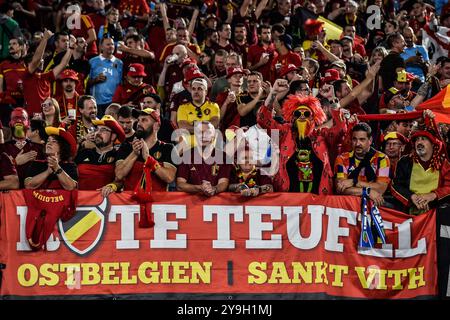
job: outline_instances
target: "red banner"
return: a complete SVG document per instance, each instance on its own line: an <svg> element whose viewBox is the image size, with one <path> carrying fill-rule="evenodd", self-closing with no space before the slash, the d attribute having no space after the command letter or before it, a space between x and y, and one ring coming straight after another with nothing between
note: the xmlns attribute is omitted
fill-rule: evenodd
<svg viewBox="0 0 450 320"><path fill-rule="evenodd" d="M408 298L434 296L437 292L435 210L421 216L411 216L392 210L381 208L388 244L377 244L377 248L366 250L357 248L360 231L360 198L348 196L316 196L308 194L269 194L253 199L247 199L231 194L222 194L209 199L180 193L155 193L152 208L156 226L152 229L138 229L139 206L131 201L129 193L116 194L104 200L98 192L80 191L77 212L72 220L58 223L47 244L48 251L31 252L25 238L25 222L27 210L21 191L1 194L0 262L5 264L0 294L9 297L25 296L108 295L133 294L164 295L203 294L212 297L216 294L246 294L247 299L260 294L283 295L287 298L316 297L320 294L341 297L366 298Z"/></svg>

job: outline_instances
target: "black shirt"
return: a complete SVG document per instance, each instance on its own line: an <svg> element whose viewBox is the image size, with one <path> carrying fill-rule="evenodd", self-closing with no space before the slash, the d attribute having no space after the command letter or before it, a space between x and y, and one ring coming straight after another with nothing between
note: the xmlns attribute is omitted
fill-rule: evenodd
<svg viewBox="0 0 450 320"><path fill-rule="evenodd" d="M94 149L83 149L78 152L76 157L74 161L77 164L91 164L95 165L108 164L112 164L116 162L118 153L117 149L113 149L103 154L99 154L94 147Z"/></svg>

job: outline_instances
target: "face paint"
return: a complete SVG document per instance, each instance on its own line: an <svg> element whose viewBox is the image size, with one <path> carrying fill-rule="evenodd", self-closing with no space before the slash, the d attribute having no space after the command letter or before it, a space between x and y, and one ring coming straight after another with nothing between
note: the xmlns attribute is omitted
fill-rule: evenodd
<svg viewBox="0 0 450 320"><path fill-rule="evenodd" d="M17 138L21 138L22 139L26 137L26 131L24 125L20 123L16 123L14 126L13 131L13 136Z"/></svg>
<svg viewBox="0 0 450 320"><path fill-rule="evenodd" d="M303 140L307 136L308 136L312 128L310 119L311 119L312 114L311 110L307 107L306 106L302 106L295 110L293 115L296 118L295 123L298 131L299 139Z"/></svg>

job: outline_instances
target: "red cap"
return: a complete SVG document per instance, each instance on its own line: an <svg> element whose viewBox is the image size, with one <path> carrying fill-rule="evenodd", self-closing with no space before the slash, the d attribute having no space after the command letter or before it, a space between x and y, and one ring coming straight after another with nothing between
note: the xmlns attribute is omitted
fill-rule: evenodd
<svg viewBox="0 0 450 320"><path fill-rule="evenodd" d="M280 68L279 76L282 77L293 71L297 71L299 70L298 67L293 64L289 64L287 65L283 65L281 69Z"/></svg>
<svg viewBox="0 0 450 320"><path fill-rule="evenodd" d="M181 68L185 68L183 67L187 66L191 64L195 64L196 66L197 62L195 59L188 57L189 58L185 58L181 64Z"/></svg>
<svg viewBox="0 0 450 320"><path fill-rule="evenodd" d="M407 144L409 141L405 136L398 132L390 132L384 136L383 140L386 141L393 139L397 139L401 141L403 144Z"/></svg>
<svg viewBox="0 0 450 320"><path fill-rule="evenodd" d="M441 143L439 139L434 135L437 135L433 132L432 132L425 130L419 130L415 132L414 132L410 138L410 142L411 140L414 144L415 139L416 139L421 136L427 137L433 144L439 144Z"/></svg>
<svg viewBox="0 0 450 320"><path fill-rule="evenodd" d="M337 70L333 69L328 69L325 71L324 78L323 76L320 80L322 84L326 83L327 84L340 79L339 73Z"/></svg>
<svg viewBox="0 0 450 320"><path fill-rule="evenodd" d="M185 82L189 82L194 79L201 78L206 78L204 74L196 67L192 67L188 69L187 68L184 79Z"/></svg>
<svg viewBox="0 0 450 320"><path fill-rule="evenodd" d="M143 76L143 77L147 76L147 75L144 70L144 66L142 64L138 63L134 63L129 65L129 69L127 75L128 76L134 77L137 76Z"/></svg>
<svg viewBox="0 0 450 320"><path fill-rule="evenodd" d="M71 69L65 69L60 75L59 79L62 81L62 80L69 79L73 80L78 82L79 81L78 77L77 72Z"/></svg>
<svg viewBox="0 0 450 320"><path fill-rule="evenodd" d="M113 130L117 135L118 140L122 142L124 141L126 137L125 133L123 129L117 121L110 115L104 115L101 120L92 120L92 123L97 126L100 125L106 126Z"/></svg>
<svg viewBox="0 0 450 320"><path fill-rule="evenodd" d="M138 117L142 115L147 116L145 115L150 115L156 122L161 123L160 114L158 111L151 108L147 108L142 110L134 109L132 111L132 116L137 119Z"/></svg>
<svg viewBox="0 0 450 320"><path fill-rule="evenodd" d="M49 126L45 128L45 131L48 136L55 135L59 136L65 140L70 146L71 154L71 156L75 156L77 151L77 143L74 137L68 132L63 128L59 127L53 127Z"/></svg>
<svg viewBox="0 0 450 320"><path fill-rule="evenodd" d="M246 74L246 72L240 67L231 67L227 69L227 73L226 77L227 79L236 74Z"/></svg>
<svg viewBox="0 0 450 320"><path fill-rule="evenodd" d="M415 78L416 80L416 76L413 74L408 72L406 78L407 76L407 82L412 82Z"/></svg>

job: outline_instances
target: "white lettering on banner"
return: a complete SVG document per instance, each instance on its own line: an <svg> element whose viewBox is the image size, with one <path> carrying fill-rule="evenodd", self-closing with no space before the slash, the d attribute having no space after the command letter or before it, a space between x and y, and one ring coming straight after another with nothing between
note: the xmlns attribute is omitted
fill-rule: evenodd
<svg viewBox="0 0 450 320"><path fill-rule="evenodd" d="M116 241L116 249L138 249L140 246L139 241L135 239L135 216L139 216L139 211L140 209L138 205L132 205L134 206L126 205L119 206L112 206L109 214L108 221L111 222L116 222L116 216L119 215L121 216L120 224L121 228L121 239Z"/></svg>
<svg viewBox="0 0 450 320"><path fill-rule="evenodd" d="M213 215L216 214L217 216L217 239L212 241L212 247L215 249L231 249L235 248L235 240L230 240L230 216L233 215L236 222L243 222L243 206L233 206L217 205L213 206L209 205L205 205L203 208L203 220L209 222L213 222Z"/></svg>
<svg viewBox="0 0 450 320"><path fill-rule="evenodd" d="M301 216L303 212L303 207L283 207L283 212L287 217L287 230L288 238L291 244L296 248L306 250L315 248L319 243L322 236L322 216L324 212L324 206L316 205L309 205L307 208L308 213L311 217L311 224L310 233L308 238L303 238L300 231L300 222Z"/></svg>
<svg viewBox="0 0 450 320"><path fill-rule="evenodd" d="M393 245L389 243L385 243L387 244L382 244L382 248L358 248L358 254L376 257L392 258L393 256ZM384 229L387 230L392 230L392 222L386 221L388 220L383 220Z"/></svg>
<svg viewBox="0 0 450 320"><path fill-rule="evenodd" d="M187 248L187 234L176 234L176 239L172 240L167 238L167 230L178 230L178 221L168 221L166 216L170 213L175 213L176 219L186 219L186 205L158 205L154 204L156 205L152 205L152 209L154 216L154 220L155 224L154 229L154 240L150 240L150 248Z"/></svg>
<svg viewBox="0 0 450 320"><path fill-rule="evenodd" d="M344 250L343 244L339 243L339 236L349 237L349 228L344 228L339 226L341 216L347 218L347 223L352 225L356 225L356 212L343 209L339 208L327 208L326 213L329 216L328 221L327 238L325 242L325 250L339 252L343 252Z"/></svg>
<svg viewBox="0 0 450 320"><path fill-rule="evenodd" d="M237 245L231 234L232 223L244 223L244 209L248 219L248 238L245 242L245 249L283 249L282 234L270 234L270 238L263 239L263 232L274 232L274 221L281 221L281 209L286 217L286 233L290 244L299 250L309 250L318 246L323 236L323 216L325 212L328 220L324 246L327 251L344 252L344 244L339 242L339 237L348 237L350 228L340 226L341 218L346 218L348 225L356 226L358 213L340 208L332 208L319 205L297 206L277 206L203 205L203 222L213 222L213 216L217 215L217 238L212 241L212 249L234 249ZM154 236L150 243L150 248L181 249L187 248L187 234L175 234L175 239L168 239L168 231L179 231L179 221L167 221L168 214L175 214L176 219L186 219L187 215L186 205L153 204L152 209L155 223ZM384 220L384 230L398 229L398 245L395 250L393 242L384 244L379 248L364 249L358 248L358 254L382 258L407 258L427 253L427 245L425 237L418 240L416 247L412 247L411 227L413 222L411 218L402 223L393 225L390 221ZM136 217L139 213L139 205L113 205L108 216L108 222L120 223L120 239L116 240L116 249L121 250L140 249L139 239L135 239ZM16 213L19 218L19 240L16 244L16 251L31 251L30 247L26 238L26 224L27 206L17 206ZM61 242L56 233L52 233L46 244L48 251L55 251L59 249ZM301 219L306 219L306 214L310 214L310 233L305 239L300 232ZM271 218L263 222L263 215L267 215Z"/></svg>
<svg viewBox="0 0 450 320"><path fill-rule="evenodd" d="M423 238L418 241L417 247L413 248L411 246L411 229L412 219L410 218L399 225L395 224L398 229L398 233L399 241L398 249L395 250L395 256L398 258L405 258L414 256L422 254L426 254L427 250L426 249L426 240L427 239Z"/></svg>
<svg viewBox="0 0 450 320"><path fill-rule="evenodd" d="M282 249L282 235L280 234L271 235L271 240L263 240L262 235L263 231L273 231L273 222L262 222L262 214L269 214L272 220L281 220L281 206L246 206L245 208L247 216L249 214L249 240L246 240L246 248L251 249Z"/></svg>
<svg viewBox="0 0 450 320"><path fill-rule="evenodd" d="M19 242L16 243L16 251L31 251L28 241L26 237L26 217L28 209L26 206L18 206L16 209L17 214L19 217ZM46 246L47 251L56 251L60 246L60 242L59 238L51 234L47 241Z"/></svg>

